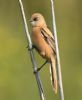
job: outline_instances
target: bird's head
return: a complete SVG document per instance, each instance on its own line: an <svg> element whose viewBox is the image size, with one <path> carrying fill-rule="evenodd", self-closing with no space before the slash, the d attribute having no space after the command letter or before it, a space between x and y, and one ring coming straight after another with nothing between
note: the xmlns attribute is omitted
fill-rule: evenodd
<svg viewBox="0 0 82 100"><path fill-rule="evenodd" d="M46 23L44 17L39 13L34 13L31 17L30 21L33 27L41 27L46 26Z"/></svg>

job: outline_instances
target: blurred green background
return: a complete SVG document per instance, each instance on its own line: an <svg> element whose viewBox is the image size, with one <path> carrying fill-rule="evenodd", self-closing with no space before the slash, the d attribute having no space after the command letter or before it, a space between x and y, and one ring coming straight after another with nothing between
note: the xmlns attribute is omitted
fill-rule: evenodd
<svg viewBox="0 0 82 100"><path fill-rule="evenodd" d="M18 0L0 0L0 100L39 100L38 90L35 78L33 74L32 64L31 63L29 53L26 47L28 45L23 24L23 23L19 6ZM82 0L66 0L58 1L60 0L55 0L55 6L56 20L58 37L59 47L60 52L61 64L63 83L65 97L65 100L82 100ZM25 11L30 32L31 32L31 28L30 24L28 20L33 13L36 12L42 13L45 18L47 23L51 30L52 30L52 18L51 13L50 0L22 0L24 4ZM59 97L59 92L56 96L52 90L51 81L50 83L49 68L47 64L40 72L40 76L43 83L45 93L46 97L46 100L60 100ZM36 59L39 67L44 61L36 52L35 52Z"/></svg>

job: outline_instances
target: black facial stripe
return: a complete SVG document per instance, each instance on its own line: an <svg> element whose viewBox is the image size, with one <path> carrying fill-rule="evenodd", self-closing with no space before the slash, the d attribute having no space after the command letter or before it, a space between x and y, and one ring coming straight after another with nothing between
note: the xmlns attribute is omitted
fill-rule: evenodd
<svg viewBox="0 0 82 100"><path fill-rule="evenodd" d="M38 21L38 17L36 17L32 20L37 21Z"/></svg>

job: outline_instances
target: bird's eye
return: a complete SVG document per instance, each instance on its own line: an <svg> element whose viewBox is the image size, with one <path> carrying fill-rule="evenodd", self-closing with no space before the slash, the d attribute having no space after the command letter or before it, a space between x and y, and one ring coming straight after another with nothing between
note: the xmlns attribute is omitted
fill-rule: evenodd
<svg viewBox="0 0 82 100"><path fill-rule="evenodd" d="M38 17L37 17L32 20L37 21L38 21Z"/></svg>

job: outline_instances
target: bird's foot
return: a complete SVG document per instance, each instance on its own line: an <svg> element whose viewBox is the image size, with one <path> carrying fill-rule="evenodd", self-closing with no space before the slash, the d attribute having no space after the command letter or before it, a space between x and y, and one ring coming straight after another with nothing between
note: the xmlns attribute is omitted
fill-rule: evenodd
<svg viewBox="0 0 82 100"><path fill-rule="evenodd" d="M30 49L29 45L25 48L28 48L28 51L30 51L34 49L35 47L33 44L31 48Z"/></svg>

